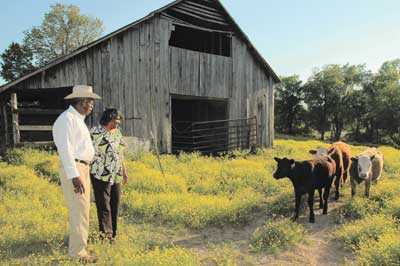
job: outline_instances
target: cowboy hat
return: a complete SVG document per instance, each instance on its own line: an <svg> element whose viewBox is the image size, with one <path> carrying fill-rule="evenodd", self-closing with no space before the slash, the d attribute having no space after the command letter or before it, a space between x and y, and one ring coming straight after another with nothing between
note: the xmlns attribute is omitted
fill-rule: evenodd
<svg viewBox="0 0 400 266"><path fill-rule="evenodd" d="M82 98L86 98L101 99L101 97L93 92L93 88L91 86L85 85L77 85L73 87L73 90L71 94L67 95L64 99Z"/></svg>

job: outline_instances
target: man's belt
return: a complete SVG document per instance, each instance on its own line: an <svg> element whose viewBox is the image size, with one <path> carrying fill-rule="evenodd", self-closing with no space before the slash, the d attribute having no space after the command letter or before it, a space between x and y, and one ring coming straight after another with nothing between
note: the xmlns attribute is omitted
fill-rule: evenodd
<svg viewBox="0 0 400 266"><path fill-rule="evenodd" d="M76 159L75 160L75 161L86 165L89 165L89 162L87 161Z"/></svg>

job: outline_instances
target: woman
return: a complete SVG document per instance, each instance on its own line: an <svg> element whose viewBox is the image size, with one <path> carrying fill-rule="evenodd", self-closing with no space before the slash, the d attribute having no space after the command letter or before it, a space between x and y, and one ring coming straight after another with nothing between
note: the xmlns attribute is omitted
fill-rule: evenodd
<svg viewBox="0 0 400 266"><path fill-rule="evenodd" d="M90 174L93 187L97 210L99 229L103 236L113 242L117 232L117 220L121 194L120 183L126 184L128 179L123 158L123 146L125 146L122 139L122 135L119 128L122 117L120 112L117 109L112 108L104 110L100 120L100 124L90 130L95 150L95 155L90 165Z"/></svg>

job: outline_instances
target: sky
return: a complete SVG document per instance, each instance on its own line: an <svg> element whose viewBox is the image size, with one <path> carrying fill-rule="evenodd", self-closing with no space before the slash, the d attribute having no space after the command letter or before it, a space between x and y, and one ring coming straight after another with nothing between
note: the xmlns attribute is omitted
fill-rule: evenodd
<svg viewBox="0 0 400 266"><path fill-rule="evenodd" d="M306 81L313 71L327 64L366 64L366 68L376 72L384 61L400 58L400 0L394 0L243 0L220 0L225 7L256 48L279 76L299 75L302 80ZM56 1L50 0L0 0L2 12L0 19L0 54L4 51L11 42L21 42L23 38L23 31L40 25L45 13L50 10L50 5L58 3L79 5L82 14L100 18L103 22L105 29L103 36L145 16L151 12L171 2L171 0L63 0ZM0 84L5 82L0 78Z"/></svg>

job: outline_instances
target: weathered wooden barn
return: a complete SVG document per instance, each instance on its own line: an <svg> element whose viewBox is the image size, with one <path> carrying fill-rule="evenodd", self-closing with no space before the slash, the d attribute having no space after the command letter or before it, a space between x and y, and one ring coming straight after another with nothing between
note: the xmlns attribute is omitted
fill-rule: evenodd
<svg viewBox="0 0 400 266"><path fill-rule="evenodd" d="M173 152L179 150L202 149L207 152L253 145L268 147L273 146L274 130L274 86L279 82L279 78L218 0L179 0L151 13L145 17L55 60L42 68L0 87L1 115L0 119L1 145L14 145L27 142L51 141L51 126L57 116L67 107L62 97L70 93L73 85L86 84L93 86L95 92L103 97L96 103L94 112L88 119L89 126L97 122L105 107L113 106L121 110L124 116L123 133L134 147L149 144L153 139L161 152Z"/></svg>

